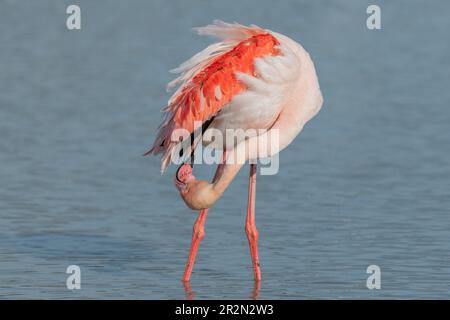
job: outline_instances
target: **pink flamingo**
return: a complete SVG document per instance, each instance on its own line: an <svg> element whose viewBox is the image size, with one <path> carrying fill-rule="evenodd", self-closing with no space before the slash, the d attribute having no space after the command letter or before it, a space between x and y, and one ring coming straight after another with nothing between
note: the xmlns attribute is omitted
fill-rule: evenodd
<svg viewBox="0 0 450 320"><path fill-rule="evenodd" d="M300 132L306 123L317 114L322 105L323 101L313 62L309 55L301 45L284 35L252 25L248 27L236 23L232 24L216 21L212 24L195 30L201 35L208 35L220 38L220 42L211 45L172 71L182 74L168 85L168 89L180 85L164 109L165 117L153 146L146 154L162 154L161 169L163 173L175 154L192 160L194 151L200 140L193 135L200 131L206 135L209 130L219 130L225 137L227 129L265 129L255 134L236 139L232 143L218 142L203 143L214 149L223 150L221 162L211 183L195 179L192 173L192 166L187 163L182 164L177 171L174 180L182 198L191 209L201 211L193 227L192 242L183 278L184 282L189 282L200 243L204 236L204 225L209 209L221 196L243 165L242 161L229 161L240 154L244 156L244 160L251 160L250 169L247 216L245 229L249 244L255 281L260 281L261 277L258 249L258 233L255 223L255 195L257 166L255 162L260 156L255 140L267 137L276 130L279 138L277 148L273 148L264 155L270 157L287 147ZM178 129L185 129L192 137L181 141L177 138L173 139L173 133ZM184 145L186 149L179 153L179 147ZM195 126L196 122L200 122L201 126Z"/></svg>

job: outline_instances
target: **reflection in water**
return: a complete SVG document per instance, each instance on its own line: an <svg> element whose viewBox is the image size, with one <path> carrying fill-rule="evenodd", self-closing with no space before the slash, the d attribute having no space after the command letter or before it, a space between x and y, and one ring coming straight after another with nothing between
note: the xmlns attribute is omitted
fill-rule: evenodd
<svg viewBox="0 0 450 320"><path fill-rule="evenodd" d="M186 300L194 300L196 295L196 294L192 289L190 282L184 281L182 281L185 292ZM254 281L254 285L250 298L254 300L258 300L259 298L261 283L261 281Z"/></svg>
<svg viewBox="0 0 450 320"><path fill-rule="evenodd" d="M188 300L193 300L195 297L195 293L192 289L190 283L191 282L186 281L182 281L183 283L184 288L187 301Z"/></svg>
<svg viewBox="0 0 450 320"><path fill-rule="evenodd" d="M261 281L259 281L255 280L254 282L254 286L251 297L254 300L258 300L259 298L260 289Z"/></svg>

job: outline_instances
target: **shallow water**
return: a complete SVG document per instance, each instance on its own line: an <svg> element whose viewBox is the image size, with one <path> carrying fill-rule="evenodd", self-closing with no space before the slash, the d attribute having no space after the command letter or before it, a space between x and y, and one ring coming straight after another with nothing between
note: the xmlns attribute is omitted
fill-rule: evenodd
<svg viewBox="0 0 450 320"><path fill-rule="evenodd" d="M239 6L217 1L78 1L82 10L82 31L67 31L65 9L72 1L2 1L0 7L0 298L65 298L212 299L257 297L261 299L362 298L450 298L450 139L449 40L449 1L382 1L382 30L370 31L365 27L367 1L282 1L239 1ZM260 289L255 291L244 228L248 169L244 169L210 213L190 288L183 288L181 278L196 214L184 206L171 181L175 168L160 177L158 159L140 156L151 143L160 118L159 110L169 98L163 87L173 77L167 71L205 46L211 40L195 36L188 28L207 24L214 19L260 25L285 34L301 42L314 58L325 101L322 111L281 156L280 171L276 176L258 176L256 211L263 279ZM73 264L81 267L81 290L66 289L66 267ZM374 263L381 268L381 290L366 289L366 268ZM200 167L196 176L210 178L212 168Z"/></svg>

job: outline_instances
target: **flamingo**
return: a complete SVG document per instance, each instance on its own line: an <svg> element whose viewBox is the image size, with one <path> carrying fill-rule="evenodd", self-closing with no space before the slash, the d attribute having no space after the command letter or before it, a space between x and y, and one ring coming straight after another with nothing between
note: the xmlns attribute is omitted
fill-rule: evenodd
<svg viewBox="0 0 450 320"><path fill-rule="evenodd" d="M236 23L227 23L215 20L212 24L194 29L198 34L217 37L220 41L207 47L172 71L180 75L168 85L168 89L179 86L163 110L164 118L153 146L145 155L161 155L161 172L163 173L176 155L184 159L175 174L174 181L181 197L190 209L201 210L194 224L191 245L183 277L183 282L189 282L200 243L205 235L204 226L209 210L222 195L246 161L250 162L247 217L245 227L249 245L255 283L261 280L260 263L258 253L258 232L255 222L255 207L257 160L261 158L255 141L277 131L278 137L277 148L271 148L264 156L271 157L287 147L300 132L306 123L318 113L322 106L323 100L314 64L306 50L297 42L284 35L254 25L246 26ZM221 141L201 142L216 150L222 151L222 157L211 183L201 180L196 180L193 171L194 150L201 141L193 136L200 131L206 136L211 129L225 134L228 129L258 129L257 133L243 138L233 139L232 143ZM182 129L191 135L189 139L180 140L172 138L177 129ZM244 161L229 161L239 154L244 155Z"/></svg>

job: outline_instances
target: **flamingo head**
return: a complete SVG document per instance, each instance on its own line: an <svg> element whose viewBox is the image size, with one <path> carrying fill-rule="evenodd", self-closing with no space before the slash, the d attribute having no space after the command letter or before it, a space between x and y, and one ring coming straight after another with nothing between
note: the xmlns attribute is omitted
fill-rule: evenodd
<svg viewBox="0 0 450 320"><path fill-rule="evenodd" d="M217 199L217 197L213 196L211 191L211 186L208 181L202 180L196 180L194 175L192 173L192 166L188 164L184 164L180 166L175 175L174 180L175 185L180 192L182 198L188 207L194 210L199 210L206 209L212 206Z"/></svg>

